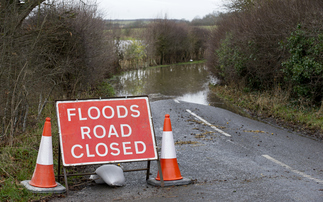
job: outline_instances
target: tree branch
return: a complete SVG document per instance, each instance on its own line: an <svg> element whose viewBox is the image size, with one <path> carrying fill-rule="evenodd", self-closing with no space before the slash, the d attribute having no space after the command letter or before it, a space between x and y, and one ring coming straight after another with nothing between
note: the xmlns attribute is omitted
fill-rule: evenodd
<svg viewBox="0 0 323 202"><path fill-rule="evenodd" d="M18 25L17 23L16 28L20 26L22 22L30 13L35 7L39 5L46 0L30 0L23 3L19 3L19 9L18 13L19 11L18 18Z"/></svg>

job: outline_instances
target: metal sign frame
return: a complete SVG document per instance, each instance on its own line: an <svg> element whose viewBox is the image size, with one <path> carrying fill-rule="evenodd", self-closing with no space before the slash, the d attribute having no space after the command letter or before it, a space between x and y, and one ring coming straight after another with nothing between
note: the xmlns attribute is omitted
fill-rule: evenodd
<svg viewBox="0 0 323 202"><path fill-rule="evenodd" d="M58 124L59 133L58 137L59 141L58 156L58 181L63 177L65 182L66 189L68 192L68 188L67 177L70 176L74 176L91 175L96 173L76 173L68 174L66 168L66 167L75 166L100 164L113 163L136 162L147 161L147 167L138 169L128 170L124 170L124 172L142 171L146 171L146 180L150 179L149 178L150 168L150 160L156 160L157 162L158 168L161 180L161 186L164 187L164 182L161 170L160 161L157 149L157 145L156 138L152 118L149 100L148 95L142 96L136 96L114 97L102 99L101 98L97 99L93 99L71 100L56 100L56 108ZM149 158L136 159L118 160L94 162L78 163L66 164L64 160L64 152L62 148L63 146L62 134L60 122L60 114L58 104L63 103L69 103L92 102L96 102L101 103L99 102L120 101L127 101L133 99L142 99L146 100L147 104L147 110L149 122L152 141L153 144L154 156ZM63 175L60 174L61 168L61 159L63 163Z"/></svg>

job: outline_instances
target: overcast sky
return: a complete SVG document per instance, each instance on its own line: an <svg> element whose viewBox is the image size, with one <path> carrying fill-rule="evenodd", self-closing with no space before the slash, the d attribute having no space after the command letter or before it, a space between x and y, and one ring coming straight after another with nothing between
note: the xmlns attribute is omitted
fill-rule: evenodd
<svg viewBox="0 0 323 202"><path fill-rule="evenodd" d="M185 19L190 21L198 16L201 18L208 14L212 13L214 11L223 11L223 5L229 2L231 0L97 0L98 7L99 11L104 12L104 18L109 19L140 19L159 18L163 18L166 14L168 19Z"/></svg>

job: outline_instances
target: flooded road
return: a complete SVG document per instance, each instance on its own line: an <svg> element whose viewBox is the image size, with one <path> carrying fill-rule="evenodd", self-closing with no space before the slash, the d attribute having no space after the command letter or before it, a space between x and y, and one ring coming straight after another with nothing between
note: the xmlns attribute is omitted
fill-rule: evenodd
<svg viewBox="0 0 323 202"><path fill-rule="evenodd" d="M218 82L217 78L210 75L205 64L174 65L163 67L159 67L136 70L125 72L114 80L113 83L117 96L149 95L150 101L166 99L174 99L176 100L205 105L209 105L226 109L232 111L236 111L233 107L226 104L213 93L209 89L209 84L215 84Z"/></svg>

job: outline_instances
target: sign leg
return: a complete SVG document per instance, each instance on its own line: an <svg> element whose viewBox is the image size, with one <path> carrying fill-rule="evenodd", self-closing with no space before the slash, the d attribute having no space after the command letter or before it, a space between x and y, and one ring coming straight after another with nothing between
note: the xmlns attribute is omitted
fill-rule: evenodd
<svg viewBox="0 0 323 202"><path fill-rule="evenodd" d="M161 167L160 160L159 159L157 160L159 175L160 177L161 187L164 187L164 182L163 175Z"/></svg>
<svg viewBox="0 0 323 202"><path fill-rule="evenodd" d="M66 191L68 195L69 188L68 187L67 176L65 167L63 167L64 176Z"/></svg>
<svg viewBox="0 0 323 202"><path fill-rule="evenodd" d="M60 147L60 142L58 141L59 146L58 147L58 162L57 175L58 177L57 178L58 182L61 182L60 170L61 168L61 159L60 152L61 154Z"/></svg>
<svg viewBox="0 0 323 202"><path fill-rule="evenodd" d="M148 160L147 163L147 167L146 180L150 179L149 178L150 172L150 160Z"/></svg>

